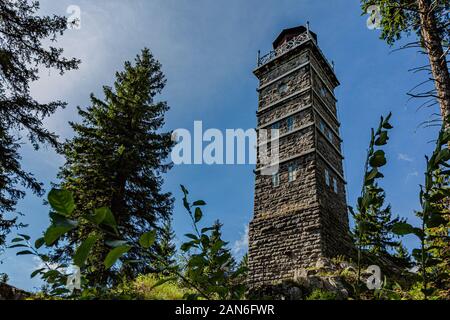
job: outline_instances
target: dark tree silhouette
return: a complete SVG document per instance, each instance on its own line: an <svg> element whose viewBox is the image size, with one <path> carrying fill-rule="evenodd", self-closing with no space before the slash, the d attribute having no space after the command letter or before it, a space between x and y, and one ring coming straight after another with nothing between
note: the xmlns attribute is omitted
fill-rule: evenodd
<svg viewBox="0 0 450 320"><path fill-rule="evenodd" d="M20 186L31 189L35 193L41 195L43 191L42 186L32 175L21 168L19 151L21 139L20 133L25 133L35 149L41 144L48 144L54 147L58 146L56 135L43 127L42 121L57 109L66 106L64 102L58 101L42 104L32 98L29 91L30 83L39 79L38 74L39 67L56 68L61 74L68 70L77 68L79 60L63 58L63 49L44 45L44 41L56 41L57 37L62 35L68 26L66 18L57 16L37 16L36 12L40 9L38 1L15 0L17 1L0 1L0 245L4 242L4 238L16 221L18 216L6 219L5 214L14 211L17 201L24 196L25 192Z"/></svg>

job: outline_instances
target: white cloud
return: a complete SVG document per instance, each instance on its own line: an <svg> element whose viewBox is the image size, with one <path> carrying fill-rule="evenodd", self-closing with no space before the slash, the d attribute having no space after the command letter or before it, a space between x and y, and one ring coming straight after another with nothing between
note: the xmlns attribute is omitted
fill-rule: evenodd
<svg viewBox="0 0 450 320"><path fill-rule="evenodd" d="M399 153L398 156L398 160L400 160L408 162L412 162L415 160L409 156L409 155L401 153Z"/></svg>
<svg viewBox="0 0 450 320"><path fill-rule="evenodd" d="M47 264L42 261L39 257L34 256L32 259L33 259L34 265L32 265L32 267L30 271L32 272L38 269L43 269L43 268L47 269L49 266L52 270L57 269L58 265L57 263L52 263L48 262ZM65 272L65 269L62 268L58 270L62 271L60 272Z"/></svg>
<svg viewBox="0 0 450 320"><path fill-rule="evenodd" d="M416 169L415 171L408 173L405 180L405 183L409 181L410 178L417 177L419 176L419 173Z"/></svg>
<svg viewBox="0 0 450 320"><path fill-rule="evenodd" d="M249 226L247 225L245 225L245 230L240 239L236 240L233 246L233 253L236 255L243 255L248 249L248 242L249 230Z"/></svg>

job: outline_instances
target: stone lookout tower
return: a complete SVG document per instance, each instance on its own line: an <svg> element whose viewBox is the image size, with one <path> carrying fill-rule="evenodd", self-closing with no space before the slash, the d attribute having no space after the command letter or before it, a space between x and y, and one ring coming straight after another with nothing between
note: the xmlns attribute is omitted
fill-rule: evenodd
<svg viewBox="0 0 450 320"><path fill-rule="evenodd" d="M334 89L340 84L332 68L318 46L317 35L309 30L309 27L301 26L283 30L273 43L274 50L264 56L258 55L258 64L254 73L260 82L259 86L258 131L279 129L278 134L258 143L258 154L264 144L269 151L274 139L278 138L279 143L277 170L269 174L262 173L268 168L259 162L256 171L254 217L250 224L249 243L249 282L250 288L269 286L294 278L298 269L315 265L320 258L329 258L339 255L345 255L350 249L348 219L341 147L342 141L339 134L340 123L337 117L337 109Z"/></svg>

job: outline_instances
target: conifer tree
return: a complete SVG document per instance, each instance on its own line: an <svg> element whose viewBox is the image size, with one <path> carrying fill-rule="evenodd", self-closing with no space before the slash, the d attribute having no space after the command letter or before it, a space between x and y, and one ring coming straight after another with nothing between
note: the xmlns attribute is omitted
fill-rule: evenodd
<svg viewBox="0 0 450 320"><path fill-rule="evenodd" d="M159 259L155 260L156 271L164 274L168 274L166 271L167 268L177 268L176 262L176 245L174 244L175 234L172 227L172 219L166 219L162 226L159 240L156 244L156 252L158 255Z"/></svg>
<svg viewBox="0 0 450 320"><path fill-rule="evenodd" d="M40 144L48 144L56 148L58 144L56 135L43 127L42 120L53 113L59 108L65 106L64 102L58 101L46 103L39 103L30 96L30 83L39 79L38 72L39 67L54 68L62 74L66 71L77 68L79 61L75 59L67 59L62 56L64 50L51 46L45 46L42 42L49 39L55 41L58 35L62 35L67 28L67 21L65 17L53 16L36 16L40 4L36 1L18 0L14 1L0 1L0 246L6 235L15 223L16 219L5 218L5 214L14 211L17 201L25 195L23 187L27 188L40 195L43 191L42 186L31 174L23 170L20 164L20 157L19 153L21 138L16 132L26 132L29 140L36 150Z"/></svg>
<svg viewBox="0 0 450 320"><path fill-rule="evenodd" d="M381 149L375 149L386 145L389 139L388 131L393 128L390 123L391 113L385 118L382 117L378 128L376 131L372 129L370 145L368 151L364 180L361 196L358 198L357 209L356 213L350 208L355 220L355 227L353 233L357 247L378 256L389 255L389 249L398 247L401 243L395 240L395 235L392 231L393 226L401 220L398 218L393 218L390 205L385 205L385 192L376 181L384 177L380 170L387 162L385 152Z"/></svg>
<svg viewBox="0 0 450 320"><path fill-rule="evenodd" d="M412 268L413 266L412 259L411 261L411 256L408 252L408 251L403 244L400 245L396 247L396 251L394 257L395 262L400 266L406 268Z"/></svg>
<svg viewBox="0 0 450 320"><path fill-rule="evenodd" d="M161 191L163 181L162 174L170 168L167 158L172 146L171 133L161 133L160 130L164 124L164 115L168 108L167 102L155 102L155 96L161 92L166 82L159 63L147 48L136 58L135 63L126 62L123 71L116 73L116 80L113 88L104 86L104 101L91 94L91 106L86 110L78 109L83 122L70 124L75 132L75 137L65 143L64 152L66 162L60 171L59 176L62 180L61 187L73 192L77 207L73 214L79 216L101 207L110 207L119 228L110 232L119 232L124 240L138 248L139 237L144 233L154 229L158 230L157 239L161 234L160 225L170 219L173 200L170 193L165 193ZM106 271L101 263L111 248L96 247L88 264L89 274L96 278L97 283L110 283L116 279L117 270ZM120 274L130 277L149 271L149 265L138 249L131 249L123 258L133 262L122 264ZM70 254L77 243L85 239L92 230L81 227L66 237L67 245L62 245L55 251L54 259L62 260ZM111 243L111 247L121 244Z"/></svg>

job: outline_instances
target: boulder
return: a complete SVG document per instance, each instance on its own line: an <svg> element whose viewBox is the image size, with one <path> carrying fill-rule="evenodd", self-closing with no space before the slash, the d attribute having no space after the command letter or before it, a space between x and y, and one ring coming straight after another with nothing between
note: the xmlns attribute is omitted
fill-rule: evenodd
<svg viewBox="0 0 450 320"><path fill-rule="evenodd" d="M16 288L7 284L2 283L1 285L0 283L0 300L22 300L30 296L30 294L29 293L22 290Z"/></svg>

